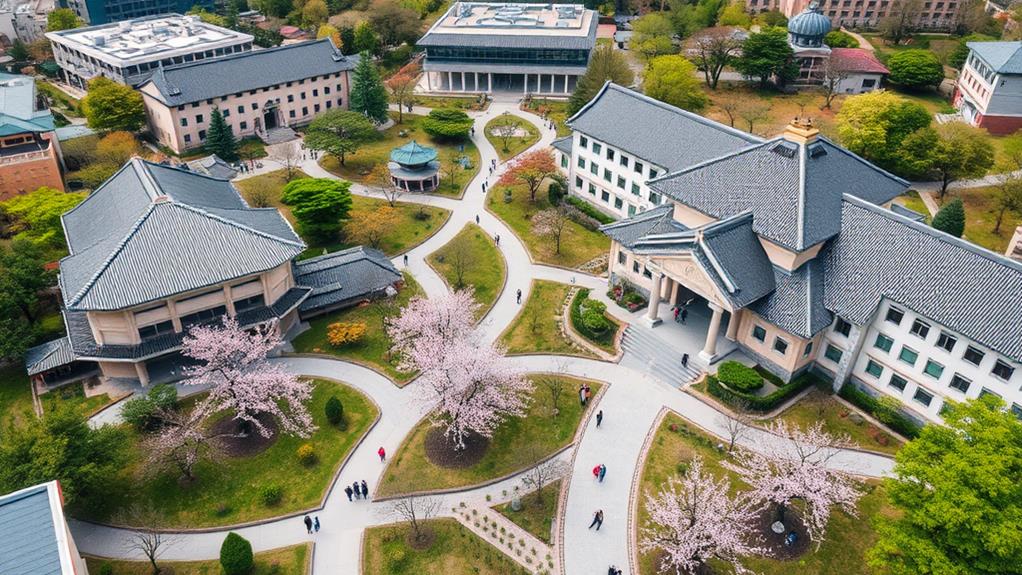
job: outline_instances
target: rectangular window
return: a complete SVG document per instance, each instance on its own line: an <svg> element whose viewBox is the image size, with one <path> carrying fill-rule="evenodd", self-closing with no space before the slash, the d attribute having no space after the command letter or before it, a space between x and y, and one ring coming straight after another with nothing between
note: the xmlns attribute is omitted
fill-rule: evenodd
<svg viewBox="0 0 1022 575"><path fill-rule="evenodd" d="M302 112L303 116L308 116L308 108L306 107L302 107Z"/></svg>
<svg viewBox="0 0 1022 575"><path fill-rule="evenodd" d="M289 118L296 118L296 114L295 110L290 110L289 113Z"/></svg>
<svg viewBox="0 0 1022 575"><path fill-rule="evenodd" d="M218 319L226 314L226 306L222 305L212 308L199 311L180 317L182 326L185 330L194 325L212 321Z"/></svg>
<svg viewBox="0 0 1022 575"><path fill-rule="evenodd" d="M318 97L319 94L318 89L313 89L312 92L312 96L314 97Z"/></svg>
<svg viewBox="0 0 1022 575"><path fill-rule="evenodd" d="M880 349L886 352L890 352L893 344L893 339L883 334L878 334L874 346L875 348Z"/></svg>
<svg viewBox="0 0 1022 575"><path fill-rule="evenodd" d="M183 117L181 118L180 119L180 124L182 127L186 127L188 124L187 118Z"/></svg>
<svg viewBox="0 0 1022 575"><path fill-rule="evenodd" d="M633 205L629 204L628 207L628 215L633 217L636 213L636 207Z"/></svg>
<svg viewBox="0 0 1022 575"><path fill-rule="evenodd" d="M952 352L955 346L957 339L952 335L942 331L939 336L937 342L937 346L949 352Z"/></svg>
<svg viewBox="0 0 1022 575"><path fill-rule="evenodd" d="M896 307L892 306L888 309L886 316L886 320L899 326L904 316L904 312L900 309Z"/></svg>
<svg viewBox="0 0 1022 575"><path fill-rule="evenodd" d="M603 173L603 179L608 182L612 182L613 178L612 174L609 169L604 168Z"/></svg>
<svg viewBox="0 0 1022 575"><path fill-rule="evenodd" d="M568 168L569 163L568 158L566 155L561 155L561 159L560 164L562 168Z"/></svg>
<svg viewBox="0 0 1022 575"><path fill-rule="evenodd" d="M842 318L838 317L835 324L834 331L846 337L850 334L851 324Z"/></svg>
<svg viewBox="0 0 1022 575"><path fill-rule="evenodd" d="M651 278L653 276L652 275L651 271L647 268L644 267L643 270L643 276L647 278Z"/></svg>
<svg viewBox="0 0 1022 575"><path fill-rule="evenodd" d="M240 130L243 131L247 130L247 121L241 121L239 125Z"/></svg>
<svg viewBox="0 0 1022 575"><path fill-rule="evenodd" d="M585 169L586 165L586 161L583 157L579 157L577 162L577 166L582 169Z"/></svg>
<svg viewBox="0 0 1022 575"><path fill-rule="evenodd" d="M198 136L200 140L200 141L205 140L206 136L206 132L205 130L201 130L198 132Z"/></svg>
<svg viewBox="0 0 1022 575"><path fill-rule="evenodd" d="M644 165L640 162L636 161L635 163L634 161L634 168L633 168L636 173L642 174L644 170Z"/></svg>
<svg viewBox="0 0 1022 575"><path fill-rule="evenodd" d="M139 335L142 340L146 340L164 334L173 333L173 325L172 321L168 320L159 323L138 328Z"/></svg>
<svg viewBox="0 0 1022 575"><path fill-rule="evenodd" d="M619 157L619 164L624 167L628 167L629 163L629 161L627 157L623 155L622 155L620 156Z"/></svg>
<svg viewBox="0 0 1022 575"><path fill-rule="evenodd" d="M608 148L606 152L606 158L609 160L614 160L615 156L614 150L609 148Z"/></svg>
<svg viewBox="0 0 1022 575"><path fill-rule="evenodd" d="M651 192L649 195L649 199L652 204L655 205L659 205L660 203L661 198L659 194L653 193Z"/></svg>
<svg viewBox="0 0 1022 575"><path fill-rule="evenodd" d="M865 368L865 372L869 374L875 378L880 378L883 372L883 366L873 360L869 360Z"/></svg>
<svg viewBox="0 0 1022 575"><path fill-rule="evenodd" d="M952 378L949 384L950 387L959 391L964 394L967 393L969 388L971 384L970 380L956 373L955 373Z"/></svg>
<svg viewBox="0 0 1022 575"><path fill-rule="evenodd" d="M314 112L317 113L319 112L321 107L320 104L314 104Z"/></svg>
<svg viewBox="0 0 1022 575"><path fill-rule="evenodd" d="M250 297L238 300L234 302L235 312L238 313L259 307L264 306L264 299L263 294L259 294Z"/></svg>
<svg viewBox="0 0 1022 575"><path fill-rule="evenodd" d="M944 366L936 362L931 359L926 362L924 369L924 373L938 380L942 375L944 368Z"/></svg>
<svg viewBox="0 0 1022 575"><path fill-rule="evenodd" d="M226 118L230 117L230 110L225 108L222 114L224 118Z"/></svg>
<svg viewBox="0 0 1022 575"><path fill-rule="evenodd" d="M1010 380L1013 374L1014 368L998 358L991 372L995 376L1005 381Z"/></svg>
<svg viewBox="0 0 1022 575"><path fill-rule="evenodd" d="M915 393L913 397L913 400L925 406L930 406L933 399L933 395L921 388L917 388Z"/></svg>
<svg viewBox="0 0 1022 575"><path fill-rule="evenodd" d="M601 190L601 198L604 202L609 203L610 197L608 192L604 190Z"/></svg>
<svg viewBox="0 0 1022 575"><path fill-rule="evenodd" d="M624 178L620 176L617 176L617 180L616 183L618 188L624 189L626 188L627 184Z"/></svg>
<svg viewBox="0 0 1022 575"><path fill-rule="evenodd" d="M930 329L930 325L918 319L913 322L910 332L913 335L925 340L928 334Z"/></svg>
<svg viewBox="0 0 1022 575"><path fill-rule="evenodd" d="M325 106L328 110L332 108L332 101L328 100L325 102ZM563 163L566 167L567 162L565 161Z"/></svg>
<svg viewBox="0 0 1022 575"><path fill-rule="evenodd" d="M786 354L786 351L789 345L787 341L780 337L776 337L774 341L773 348L774 350L782 355Z"/></svg>
<svg viewBox="0 0 1022 575"><path fill-rule="evenodd" d="M294 101L294 95L292 94L288 94L287 97L287 102L289 103L293 103Z"/></svg>
<svg viewBox="0 0 1022 575"><path fill-rule="evenodd" d="M896 373L892 374L888 385L895 388L903 392L907 385L907 380Z"/></svg>
<svg viewBox="0 0 1022 575"><path fill-rule="evenodd" d="M589 183L588 186L588 190L590 194L595 196L596 194L596 188L593 183Z"/></svg>
<svg viewBox="0 0 1022 575"><path fill-rule="evenodd" d="M762 327L758 325L755 325L752 331L752 337L757 340L761 342L765 342L766 330Z"/></svg>
<svg viewBox="0 0 1022 575"><path fill-rule="evenodd" d="M899 360L909 365L914 365L918 357L918 352L906 346L903 346L899 354Z"/></svg>
<svg viewBox="0 0 1022 575"><path fill-rule="evenodd" d="M594 175L598 175L599 173L599 167L595 162L591 162L590 165L590 172Z"/></svg>
<svg viewBox="0 0 1022 575"><path fill-rule="evenodd" d="M238 106L237 107L237 113L242 114L245 112L244 106L240 105Z"/></svg>
<svg viewBox="0 0 1022 575"><path fill-rule="evenodd" d="M601 154L602 149L602 145L598 143L594 142L592 147L592 151L597 155Z"/></svg>
<svg viewBox="0 0 1022 575"><path fill-rule="evenodd" d="M575 186L577 190L581 190L583 187L583 181L580 177L576 176L575 179Z"/></svg>
<svg viewBox="0 0 1022 575"><path fill-rule="evenodd" d="M627 257L626 253L622 251L618 251L618 263L623 265L626 263Z"/></svg>
<svg viewBox="0 0 1022 575"><path fill-rule="evenodd" d="M185 134L183 138L184 142L186 143L190 143L192 139L190 134Z"/></svg>
<svg viewBox="0 0 1022 575"><path fill-rule="evenodd" d="M631 185L631 193L634 195L639 196L640 194L640 189L638 184L634 182Z"/></svg>
<svg viewBox="0 0 1022 575"><path fill-rule="evenodd" d="M649 175L649 179L653 179L657 177L658 173L658 171L651 168L650 171Z"/></svg>
<svg viewBox="0 0 1022 575"><path fill-rule="evenodd" d="M614 201L614 207L617 209L621 209L623 205L623 203L621 199L615 196Z"/></svg>
<svg viewBox="0 0 1022 575"><path fill-rule="evenodd" d="M840 363L843 353L840 349L832 345L828 344L824 354L826 358L835 363Z"/></svg>
<svg viewBox="0 0 1022 575"><path fill-rule="evenodd" d="M639 270L639 265L637 261L633 261L632 269L634 273L639 273L640 269Z"/></svg>
<svg viewBox="0 0 1022 575"><path fill-rule="evenodd" d="M806 346L803 352L803 357L808 357L812 352L814 346L812 341L810 341Z"/></svg>
<svg viewBox="0 0 1022 575"><path fill-rule="evenodd" d="M979 350L972 346L968 346L962 358L974 365L979 365L982 361L985 355L982 351Z"/></svg>
<svg viewBox="0 0 1022 575"><path fill-rule="evenodd" d="M251 103L250 107L252 111L253 110L257 110L258 108L258 104L256 103Z"/></svg>
<svg viewBox="0 0 1022 575"><path fill-rule="evenodd" d="M988 388L985 387L981 389L981 391L978 397L983 397L989 395L991 395L998 398L1001 398L1001 395L988 389Z"/></svg>
<svg viewBox="0 0 1022 575"><path fill-rule="evenodd" d="M580 136L579 143L581 148L587 148L588 143L588 139L584 136Z"/></svg>
<svg viewBox="0 0 1022 575"><path fill-rule="evenodd" d="M195 120L196 124L202 124L204 120L204 116L201 114L199 114L195 116Z"/></svg>
<svg viewBox="0 0 1022 575"><path fill-rule="evenodd" d="M1010 410L1013 415L1018 419L1022 420L1022 408L1019 404L1013 403Z"/></svg>

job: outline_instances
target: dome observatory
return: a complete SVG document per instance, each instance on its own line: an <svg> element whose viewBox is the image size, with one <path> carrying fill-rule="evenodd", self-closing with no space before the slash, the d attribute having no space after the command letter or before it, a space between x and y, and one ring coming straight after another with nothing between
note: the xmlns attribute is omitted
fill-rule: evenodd
<svg viewBox="0 0 1022 575"><path fill-rule="evenodd" d="M787 28L789 36L789 41L793 47L810 48L823 47L826 34L831 31L831 22L821 11L818 3L814 0L805 10L790 19Z"/></svg>
<svg viewBox="0 0 1022 575"><path fill-rule="evenodd" d="M422 146L413 141L391 151L388 167L394 185L405 190L415 192L427 192L435 190L439 185L439 164L437 160L437 151L432 148Z"/></svg>

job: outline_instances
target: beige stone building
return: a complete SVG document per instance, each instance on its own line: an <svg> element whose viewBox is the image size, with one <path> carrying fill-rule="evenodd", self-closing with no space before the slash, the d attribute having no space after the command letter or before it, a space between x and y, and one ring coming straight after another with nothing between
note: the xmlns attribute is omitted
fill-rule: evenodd
<svg viewBox="0 0 1022 575"><path fill-rule="evenodd" d="M237 137L266 137L272 130L307 124L318 114L332 109L347 108L350 77L359 57L342 55L327 39L231 55L226 57L159 69L138 88L143 95L149 127L159 142L177 153L203 146L214 107L219 109Z"/></svg>

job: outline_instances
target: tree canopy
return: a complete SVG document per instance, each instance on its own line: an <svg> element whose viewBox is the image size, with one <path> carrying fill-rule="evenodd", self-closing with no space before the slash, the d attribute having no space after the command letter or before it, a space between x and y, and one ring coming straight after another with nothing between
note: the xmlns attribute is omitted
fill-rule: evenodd
<svg viewBox="0 0 1022 575"><path fill-rule="evenodd" d="M939 209L932 222L932 227L956 237L961 237L964 232L966 220L963 201L960 198L956 197Z"/></svg>
<svg viewBox="0 0 1022 575"><path fill-rule="evenodd" d="M629 45L630 49L642 55L647 61L657 56L674 52L673 38L675 31L670 21L665 15L655 12L651 12L633 21L632 26L633 34Z"/></svg>
<svg viewBox="0 0 1022 575"><path fill-rule="evenodd" d="M18 195L0 203L0 209L11 221L8 230L16 233L15 238L26 239L51 247L61 247L65 244L63 229L60 216L85 199L86 193L67 193L43 186L30 193Z"/></svg>
<svg viewBox="0 0 1022 575"><path fill-rule="evenodd" d="M794 77L797 73L797 68L793 61L793 51L788 42L786 29L781 28L766 28L762 32L751 34L748 39L744 42L741 56L735 58L733 63L736 70L749 78L758 78L761 87L765 87L772 77L776 77L779 84L783 84Z"/></svg>
<svg viewBox="0 0 1022 575"><path fill-rule="evenodd" d="M283 188L282 202L291 207L302 236L316 243L328 243L336 240L343 223L351 209L350 182L323 178L302 178L291 181Z"/></svg>
<svg viewBox="0 0 1022 575"><path fill-rule="evenodd" d="M100 75L89 82L87 96L80 102L89 127L101 132L116 131L138 132L145 124L146 119L143 101L141 94L128 86L117 83Z"/></svg>
<svg viewBox="0 0 1022 575"><path fill-rule="evenodd" d="M666 55L653 58L650 62L644 77L643 87L646 95L661 101L690 111L699 112L707 105L708 99L700 88L699 81L695 75L696 70L694 65L681 55Z"/></svg>
<svg viewBox="0 0 1022 575"><path fill-rule="evenodd" d="M381 80L378 72L368 52L362 52L353 74L349 100L351 110L363 114L367 117L380 123L387 122L388 97L386 89Z"/></svg>
<svg viewBox="0 0 1022 575"><path fill-rule="evenodd" d="M314 118L310 124L304 141L307 147L334 155L343 166L346 155L355 153L364 144L377 138L379 134L370 120L358 112L337 109L323 113Z"/></svg>
<svg viewBox="0 0 1022 575"><path fill-rule="evenodd" d="M381 41L384 46L396 46L406 43L413 44L421 34L420 26L421 26L420 16L418 12L405 6L403 2L395 0L374 0L370 5L367 14L368 20L374 30L378 32Z"/></svg>
<svg viewBox="0 0 1022 575"><path fill-rule="evenodd" d="M941 183L939 196L942 201L950 184L960 179L982 177L994 163L994 149L985 131L957 122L920 129L905 138L900 151L899 173L905 177L935 179Z"/></svg>
<svg viewBox="0 0 1022 575"><path fill-rule="evenodd" d="M0 319L0 351L0 358L11 360L20 359L28 347L34 342L38 329L39 294L46 288L55 283L55 274L44 269L45 256L42 249L35 243L27 240L15 239L8 248L0 246Z"/></svg>
<svg viewBox="0 0 1022 575"><path fill-rule="evenodd" d="M850 97L845 100L837 116L838 135L846 148L886 169L898 172L899 152L904 140L915 131L930 125L931 117L928 111L919 104L887 91L877 91Z"/></svg>
<svg viewBox="0 0 1022 575"><path fill-rule="evenodd" d="M878 541L866 555L869 565L880 572L896 575L985 575L1017 573L1022 565L1022 538L1019 531L1022 506L1022 425L995 395L990 394L960 404L950 401L942 414L945 425L926 425L918 437L904 446L897 454L893 477L886 481L889 499L900 512L895 516L883 515L878 518Z"/></svg>
<svg viewBox="0 0 1022 575"><path fill-rule="evenodd" d="M460 110L447 108L439 108L431 111L427 117L422 122L422 127L425 132L436 138L457 139L463 139L468 137L474 121L464 112Z"/></svg>
<svg viewBox="0 0 1022 575"><path fill-rule="evenodd" d="M833 30L824 36L824 44L832 48L858 48L859 44L857 40L849 34L841 30Z"/></svg>
<svg viewBox="0 0 1022 575"><path fill-rule="evenodd" d="M586 73L578 79L576 88L569 98L568 111L569 116L576 113L593 98L608 80L623 86L630 86L634 81L634 75L623 55L610 45L600 45L592 52Z"/></svg>
<svg viewBox="0 0 1022 575"><path fill-rule="evenodd" d="M58 8L51 11L47 16L47 31L53 32L76 28L83 25L82 21L70 8Z"/></svg>
<svg viewBox="0 0 1022 575"><path fill-rule="evenodd" d="M890 71L889 80L893 83L909 88L916 89L938 85L944 78L943 67L935 54L929 50L913 49L897 52L888 59L887 66Z"/></svg>

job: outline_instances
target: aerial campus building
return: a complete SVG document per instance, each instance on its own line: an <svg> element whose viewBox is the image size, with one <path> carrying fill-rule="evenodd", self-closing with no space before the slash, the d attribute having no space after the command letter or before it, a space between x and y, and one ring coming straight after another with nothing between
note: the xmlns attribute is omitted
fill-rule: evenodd
<svg viewBox="0 0 1022 575"><path fill-rule="evenodd" d="M1022 127L1022 41L1002 42L968 42L969 54L957 81L954 102L964 120L974 126L985 128L992 134L1010 134Z"/></svg>
<svg viewBox="0 0 1022 575"><path fill-rule="evenodd" d="M579 77L585 73L591 51L595 45L598 22L598 14L577 4L522 4L455 2L416 44L425 50L424 72L425 84L420 86L430 92L480 92L509 91L527 94L568 96L574 88Z"/></svg>
<svg viewBox="0 0 1022 575"><path fill-rule="evenodd" d="M45 186L64 191L61 153L52 114L42 103L37 92L34 78L28 76L0 73L0 201Z"/></svg>
<svg viewBox="0 0 1022 575"><path fill-rule="evenodd" d="M68 0L67 6L86 22L96 25L132 19L177 12L184 13L197 6L210 11L214 10L216 6L214 0Z"/></svg>

